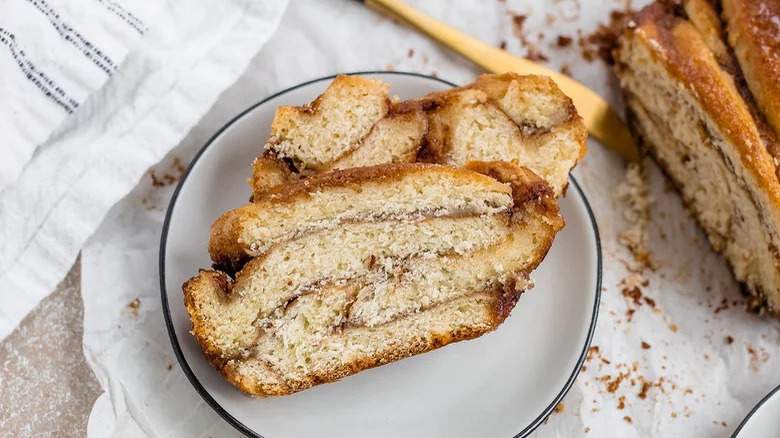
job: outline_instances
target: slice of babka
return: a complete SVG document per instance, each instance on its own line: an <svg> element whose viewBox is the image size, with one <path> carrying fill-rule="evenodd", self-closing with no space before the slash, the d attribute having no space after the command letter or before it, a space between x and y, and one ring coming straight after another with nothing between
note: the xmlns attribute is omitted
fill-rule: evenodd
<svg viewBox="0 0 780 438"><path fill-rule="evenodd" d="M567 187L569 173L586 152L587 131L570 98L564 95L549 77L506 73L499 75L483 74L474 82L465 86L426 96L421 100L429 117L429 129L418 159L425 161L460 166L472 160L500 160L513 162L528 168L548 182L557 195Z"/></svg>
<svg viewBox="0 0 780 438"><path fill-rule="evenodd" d="M704 0L687 0L681 7L659 2L653 3L638 14L619 38L614 56L631 126L643 146L652 154L678 187L684 201L708 236L714 249L722 253L731 266L737 279L745 284L763 310L780 317L780 186L777 167L780 157L776 131L780 86L777 79L780 69L780 1L722 0L725 27L711 2Z"/></svg>
<svg viewBox="0 0 780 438"><path fill-rule="evenodd" d="M400 103L394 102L388 95L389 86L378 80L355 76L339 75L316 100L304 106L283 106L278 108L271 126L271 135L265 146L265 152L254 161L252 181L253 199L259 199L276 185L320 172L351 167L369 166L378 164L411 162L415 160L427 127L427 119L420 105L414 102Z"/></svg>
<svg viewBox="0 0 780 438"><path fill-rule="evenodd" d="M398 103L392 103L387 96L387 86L375 80L352 76L339 76L315 102L301 107L282 107L277 111L265 153L254 162L252 183L254 199L259 199L277 184L326 170L401 162L422 161L461 166L472 160L501 160L513 162L529 168L548 182L558 195L565 189L570 171L585 154L586 130L570 99L561 92L550 78L538 76L525 76L508 73L500 75L483 75L470 85ZM334 116L347 112L351 117Z"/></svg>
<svg viewBox="0 0 780 438"><path fill-rule="evenodd" d="M495 329L509 314L522 292L530 287L529 273L539 265L563 224L552 189L533 172L506 162L473 162L462 168L420 163L392 164L328 172L278 187L263 199L227 213L214 226L210 249L215 259L229 264L248 255L252 257L232 280L222 272L204 270L183 285L186 306L193 324L193 331L209 359L226 379L247 393L263 396L289 394L458 341L474 338Z"/></svg>

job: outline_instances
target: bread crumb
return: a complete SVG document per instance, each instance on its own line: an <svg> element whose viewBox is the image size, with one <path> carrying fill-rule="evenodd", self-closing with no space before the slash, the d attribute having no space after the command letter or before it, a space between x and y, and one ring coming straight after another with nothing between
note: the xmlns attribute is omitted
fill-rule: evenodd
<svg viewBox="0 0 780 438"><path fill-rule="evenodd" d="M173 364L169 364L167 367L167 370L170 371L173 369Z"/></svg>
<svg viewBox="0 0 780 438"><path fill-rule="evenodd" d="M573 40L571 36L558 35L557 40L557 46L561 48L562 48L570 46Z"/></svg>
<svg viewBox="0 0 780 438"><path fill-rule="evenodd" d="M136 298L127 304L126 308L127 312L132 318L137 319L139 314L140 302L140 298Z"/></svg>
<svg viewBox="0 0 780 438"><path fill-rule="evenodd" d="M407 54L408 58L412 58L414 55L414 50L415 49L411 48L409 49Z"/></svg>
<svg viewBox="0 0 780 438"><path fill-rule="evenodd" d="M631 270L636 271L651 265L647 248L647 226L649 218L649 210L653 200L649 194L646 167L643 160L638 163L634 162L628 164L623 181L618 185L616 190L618 198L625 207L623 211L623 217L630 226L618 234L618 241L630 249L638 265Z"/></svg>
<svg viewBox="0 0 780 438"><path fill-rule="evenodd" d="M729 335L730 336L726 336L724 340L727 345L731 345L734 341L734 339L733 337Z"/></svg>
<svg viewBox="0 0 780 438"><path fill-rule="evenodd" d="M631 417L629 416L624 416L623 419L630 424L633 422Z"/></svg>
<svg viewBox="0 0 780 438"><path fill-rule="evenodd" d="M561 402L554 408L554 412L557 413L563 412L565 411L565 407L563 403Z"/></svg>
<svg viewBox="0 0 780 438"><path fill-rule="evenodd" d="M644 349L650 349L651 347L652 346L648 343L644 341L641 342L641 347Z"/></svg>
<svg viewBox="0 0 780 438"><path fill-rule="evenodd" d="M639 399L646 399L648 390L651 388L652 384L649 382L644 381L646 382L643 382L642 387L638 395Z"/></svg>

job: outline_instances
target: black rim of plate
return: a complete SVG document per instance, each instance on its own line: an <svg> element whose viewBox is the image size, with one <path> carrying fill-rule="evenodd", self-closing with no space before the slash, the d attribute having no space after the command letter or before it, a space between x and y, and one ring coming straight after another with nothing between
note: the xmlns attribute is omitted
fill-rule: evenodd
<svg viewBox="0 0 780 438"><path fill-rule="evenodd" d="M209 393L199 381L188 364L178 341L171 317L165 281L165 259L168 229L177 198L190 173L202 155L208 148L223 132L248 113L263 104L279 96L304 86L323 81L335 79L336 75L330 75L305 82L280 91L251 106L234 117L214 134L197 153L180 179L170 201L162 229L159 256L159 274L163 315L172 347L178 362L191 384L208 405L226 421L240 432L250 437L264 438L246 426L225 410ZM559 393L553 400L533 421L513 438L525 438L538 427L552 412L568 392L578 375L587 355L596 326L601 295L602 273L602 254L600 237L594 214L581 188L575 179L570 175L570 180L584 204L592 227L597 253L597 272L595 300L589 329L583 349L572 373ZM376 75L381 74L414 76L436 81L454 87L458 85L432 76L411 72L379 71L360 71L346 74L351 75Z"/></svg>
<svg viewBox="0 0 780 438"><path fill-rule="evenodd" d="M742 421L736 429L732 435L732 438L737 438L742 429L746 426L751 419L758 410L775 395L780 395L780 384L770 392L756 404Z"/></svg>

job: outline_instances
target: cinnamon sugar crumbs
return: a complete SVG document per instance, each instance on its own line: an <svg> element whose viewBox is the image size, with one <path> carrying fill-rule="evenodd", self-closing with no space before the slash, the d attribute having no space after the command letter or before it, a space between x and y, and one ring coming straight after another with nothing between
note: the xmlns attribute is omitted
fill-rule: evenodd
<svg viewBox="0 0 780 438"><path fill-rule="evenodd" d="M535 62L544 62L550 59L534 44L528 40L523 27L527 19L527 16L507 11L511 18L513 29L513 35L519 40L521 44L527 51L525 58ZM543 38L543 34L539 33L537 36L540 41Z"/></svg>
<svg viewBox="0 0 780 438"><path fill-rule="evenodd" d="M561 48L564 48L570 46L573 40L572 37L563 35L558 35L556 42L557 46Z"/></svg>
<svg viewBox="0 0 780 438"><path fill-rule="evenodd" d="M613 379L608 375L602 376L601 380L607 382L606 388L608 392L613 393L618 389L621 383L629 374L623 374L619 374Z"/></svg>
<svg viewBox="0 0 780 438"><path fill-rule="evenodd" d="M557 413L563 412L565 411L565 407L563 403L561 402L554 408L554 412Z"/></svg>
<svg viewBox="0 0 780 438"><path fill-rule="evenodd" d="M629 416L624 416L623 419L630 424L634 422L633 421L631 417Z"/></svg>
<svg viewBox="0 0 780 438"><path fill-rule="evenodd" d="M617 409L619 410L623 410L625 407L625 401L626 397L623 395L621 395L618 400L618 404Z"/></svg>
<svg viewBox="0 0 780 438"><path fill-rule="evenodd" d="M137 319L139 314L140 302L140 298L136 298L127 304L126 308L127 312L132 318Z"/></svg>
<svg viewBox="0 0 780 438"><path fill-rule="evenodd" d="M638 397L641 399L646 399L648 391L652 387L652 383L646 381L642 383L642 387L639 393L638 392Z"/></svg>
<svg viewBox="0 0 780 438"><path fill-rule="evenodd" d="M171 163L170 170L162 175L158 175L154 169L150 169L148 173L152 181L152 187L165 187L177 183L186 170L186 167L181 162L179 157L174 156Z"/></svg>
<svg viewBox="0 0 780 438"><path fill-rule="evenodd" d="M590 361L594 356L599 354L599 346L591 346L588 351L588 354L586 358L586 361Z"/></svg>
<svg viewBox="0 0 780 438"><path fill-rule="evenodd" d="M540 51L537 47L532 45L528 45L528 49L527 53L525 57L530 60L536 62L544 62L550 59Z"/></svg>
<svg viewBox="0 0 780 438"><path fill-rule="evenodd" d="M600 59L608 65L614 65L614 60L612 56L612 50L616 45L617 39L634 12L628 3L624 11L615 10L610 13L610 19L608 25L600 24L594 32L587 36L578 38L578 44L582 51L582 55L589 63L596 59Z"/></svg>
<svg viewBox="0 0 780 438"><path fill-rule="evenodd" d="M513 28L513 32L515 36L520 39L524 39L523 28L525 22L528 17L524 15L516 14L510 12Z"/></svg>
<svg viewBox="0 0 780 438"><path fill-rule="evenodd" d="M642 341L641 344L642 349L650 349L651 347L652 346L648 343L644 341Z"/></svg>
<svg viewBox="0 0 780 438"><path fill-rule="evenodd" d="M727 298L723 298L720 303L718 307L715 308L713 312L714 314L718 314L720 311L725 310L729 308L729 302Z"/></svg>
<svg viewBox="0 0 780 438"><path fill-rule="evenodd" d="M647 166L643 163L647 160L643 160L638 163L634 162L628 164L623 181L617 186L616 193L619 200L624 206L622 215L629 227L618 234L618 241L629 249L634 256L636 266L628 266L629 270L636 273L640 272L646 267L652 268L649 254L647 249L648 241L647 225L649 220L649 211L653 200L649 193L648 184L648 173Z"/></svg>
<svg viewBox="0 0 780 438"><path fill-rule="evenodd" d="M750 361L751 367L754 371L758 371L762 363L768 362L770 355L760 346L758 351L750 345L746 345L746 350L750 356Z"/></svg>
<svg viewBox="0 0 780 438"><path fill-rule="evenodd" d="M631 288L624 288L621 292L624 297L629 298L633 300L634 304L641 305L641 301L642 295L641 291L636 287Z"/></svg>

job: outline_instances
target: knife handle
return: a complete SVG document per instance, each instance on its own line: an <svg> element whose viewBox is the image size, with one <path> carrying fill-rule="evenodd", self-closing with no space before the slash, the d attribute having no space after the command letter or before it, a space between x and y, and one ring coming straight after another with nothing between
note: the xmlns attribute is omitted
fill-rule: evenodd
<svg viewBox="0 0 780 438"><path fill-rule="evenodd" d="M393 17L407 24L463 56L489 72L494 73L516 72L522 74L531 74L548 76L557 84L561 91L572 99L590 134L596 139L630 161L638 160L638 153L631 134L622 120L609 106L605 100L588 88L567 76L529 60L512 55L501 49L487 44L467 34L442 23L419 11L401 0L364 0L365 5L380 13Z"/></svg>

